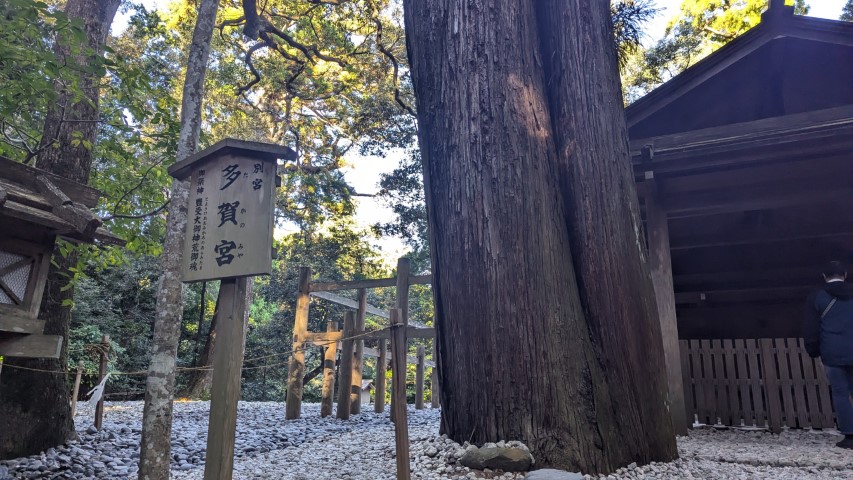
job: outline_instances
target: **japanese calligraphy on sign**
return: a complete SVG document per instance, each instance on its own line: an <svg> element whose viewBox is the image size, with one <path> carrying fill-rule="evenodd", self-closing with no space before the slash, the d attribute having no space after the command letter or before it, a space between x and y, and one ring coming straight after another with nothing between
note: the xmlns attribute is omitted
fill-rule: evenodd
<svg viewBox="0 0 853 480"><path fill-rule="evenodd" d="M260 159L245 155L230 153L199 162L192 171L186 240L183 268L183 282L190 282L230 277L269 274L271 270L271 258L275 177L276 163L267 159Z"/></svg>

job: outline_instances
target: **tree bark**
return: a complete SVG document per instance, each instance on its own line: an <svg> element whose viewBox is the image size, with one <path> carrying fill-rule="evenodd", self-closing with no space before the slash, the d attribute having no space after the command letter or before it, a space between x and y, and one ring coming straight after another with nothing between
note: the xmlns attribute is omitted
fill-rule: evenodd
<svg viewBox="0 0 853 480"><path fill-rule="evenodd" d="M62 443L74 437L74 426L68 398L68 386L64 375L21 370L10 367L15 365L30 368L53 371L64 370L67 363L67 344L71 308L62 305L64 300L73 298L73 289L62 290L68 283L68 268L77 264L77 256L72 254L65 258L57 257L51 266L39 316L46 321L44 334L61 335L64 339L59 359L23 359L9 358L5 360L9 367L1 378L0 397L0 459L31 455ZM75 100L63 84L56 82L55 87L59 95L58 101L47 111L36 167L81 183L87 184L92 161L92 147L96 140L99 110L99 77L78 68L80 85L84 98ZM119 0L68 0L65 11L69 18L83 21L87 41L82 52L74 57L73 63L83 66L92 64L94 59L102 55L111 23L119 5ZM57 44L55 49L60 57L72 55L70 46Z"/></svg>
<svg viewBox="0 0 853 480"><path fill-rule="evenodd" d="M606 375L604 383L595 382L601 396L609 396L614 408L599 424L610 466L677 458L666 373L663 344L654 287L651 279L629 150L616 50L613 45L612 20L608 3L595 0L544 0L536 2L536 8L551 116L561 173L562 193L569 215L571 243L581 301Z"/></svg>
<svg viewBox="0 0 853 480"><path fill-rule="evenodd" d="M482 443L504 439L526 441L538 465L592 473L608 473L633 461L640 463L675 458L675 444L664 406L659 330L648 322L655 305L646 265L640 256L639 225L632 222L636 206L626 157L619 157L628 140L609 131L576 142L594 151L583 169L570 178L567 158L573 160L562 122L576 120L621 123L624 134L623 111L609 108L609 92L618 72L601 49L614 47L611 37L602 45L576 22L595 21L602 30L610 24L589 1L589 13L572 1L573 21L564 27L565 42L572 40L589 48L585 57L569 57L570 63L552 63L550 43L540 39L539 3L502 0L404 0L408 49L416 95L433 271L443 432L460 442ZM560 115L552 113L568 93L553 94L544 74L554 67L575 69L583 84L565 87L583 91L600 81L610 84ZM584 183L585 203L576 203L572 180ZM631 367L618 364L623 358L648 355ZM602 62L587 78L582 75L591 62ZM633 321L652 330L638 332ZM594 254L606 255L602 260L589 259ZM613 290L593 291L602 284ZM614 217L597 217L607 211ZM644 425L660 419L661 425Z"/></svg>
<svg viewBox="0 0 853 480"><path fill-rule="evenodd" d="M188 183L175 180L172 185L165 244L161 259L163 271L158 288L156 302L157 306L152 347L151 363L148 372L143 417L139 474L139 480L165 480L169 478L172 414L175 385L175 368L182 316L183 290L180 273L186 224L189 193ZM186 74L182 98L181 125L175 161L184 160L195 152L200 132L204 82L210 50L210 45L219 4L219 0L202 0L199 4L196 23L188 56Z"/></svg>

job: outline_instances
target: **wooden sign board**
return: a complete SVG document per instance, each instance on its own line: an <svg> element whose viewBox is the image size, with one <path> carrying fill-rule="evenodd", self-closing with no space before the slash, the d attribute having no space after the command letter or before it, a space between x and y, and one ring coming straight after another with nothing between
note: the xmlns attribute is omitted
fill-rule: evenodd
<svg viewBox="0 0 853 480"><path fill-rule="evenodd" d="M277 145L231 139L226 139L169 168L169 174L180 180L188 180L190 188L182 270L182 280L188 282L270 274L272 266L272 241L274 221L274 199L277 176L277 159L295 159L295 153L289 148Z"/></svg>
<svg viewBox="0 0 853 480"><path fill-rule="evenodd" d="M227 154L206 162L199 162L190 177L190 192L182 273L184 283L241 276L265 275L271 272L272 258L273 215L276 168L276 162L237 154Z"/></svg>

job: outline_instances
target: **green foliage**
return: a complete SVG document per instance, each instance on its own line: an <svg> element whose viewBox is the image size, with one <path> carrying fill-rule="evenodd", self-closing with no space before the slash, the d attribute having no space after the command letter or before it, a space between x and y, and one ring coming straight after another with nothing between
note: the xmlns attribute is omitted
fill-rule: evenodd
<svg viewBox="0 0 853 480"><path fill-rule="evenodd" d="M63 13L43 2L34 2L30 0L6 0L0 6L0 155L24 161L30 161L37 150L41 135L43 116L48 106L56 102L58 95L53 85L62 85L74 96L82 96L82 91L77 79L79 70L100 72L102 67L96 63L89 65L79 65L71 58L61 57L55 53L54 46L58 44L67 45L72 56L81 53L86 38L80 21L72 21Z"/></svg>
<svg viewBox="0 0 853 480"><path fill-rule="evenodd" d="M844 21L853 22L853 0L847 0L846 4L842 7L842 13L839 19Z"/></svg>
<svg viewBox="0 0 853 480"><path fill-rule="evenodd" d="M720 0L683 0L679 13L670 20L663 39L646 51L637 50L624 61L622 72L623 93L628 104L684 70L759 23L762 11L767 8L767 0L744 0L740 1ZM792 3L795 8L795 14L803 15L809 12L805 0L796 0Z"/></svg>

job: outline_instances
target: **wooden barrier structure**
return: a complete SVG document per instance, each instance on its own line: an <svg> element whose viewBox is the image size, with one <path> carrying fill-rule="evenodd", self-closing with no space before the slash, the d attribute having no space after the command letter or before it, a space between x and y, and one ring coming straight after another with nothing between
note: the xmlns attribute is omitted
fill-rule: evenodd
<svg viewBox="0 0 853 480"><path fill-rule="evenodd" d="M98 383L102 382L106 374L109 353L110 351L110 341L108 335L102 335L101 346L99 353L99 360ZM97 430L101 429L103 420L105 395L102 394L96 405L94 425Z"/></svg>
<svg viewBox="0 0 853 480"><path fill-rule="evenodd" d="M324 375L322 391L321 410L321 418L326 417L332 414L334 389L335 389L335 371L337 352L339 347L337 341L335 344L326 346L324 357ZM330 321L327 325L327 333L333 333L338 330L335 322Z"/></svg>
<svg viewBox="0 0 853 480"><path fill-rule="evenodd" d="M395 418L395 444L397 476L397 480L410 480L409 440L408 433L406 402L406 391L405 368L402 375L398 375L396 370L392 378L392 404L393 414L391 418ZM391 342L392 358L395 365L401 365L405 363L407 347L406 329L401 309L392 309L390 321L391 331Z"/></svg>
<svg viewBox="0 0 853 480"><path fill-rule="evenodd" d="M79 390L83 369L83 362L82 360L78 362L77 368L71 399L71 415L73 419L76 413L76 407L79 394Z"/></svg>
<svg viewBox="0 0 853 480"><path fill-rule="evenodd" d="M783 425L792 428L834 428L835 424L829 385L822 364L808 356L803 346L803 340L795 338L716 340L681 340L680 344L686 408L689 423L696 421L702 424L768 428L775 433L781 432Z"/></svg>
<svg viewBox="0 0 853 480"><path fill-rule="evenodd" d="M374 407L375 412L384 412L385 385L384 380L386 363L389 359L384 349L385 341L392 337L389 329L368 332L364 329L366 314L390 320L390 314L367 303L367 290L372 288L397 287L396 308L401 310L401 321L407 338L426 339L435 337L435 330L425 325L408 322L408 290L411 285L431 284L431 275L410 275L409 259L401 257L398 261L397 277L337 282L312 282L312 273L309 267L300 267L299 279L293 335L293 352L290 359L285 412L285 419L295 419L300 417L305 367L304 349L311 344L324 348L345 338L356 337L352 340L353 348L351 353L341 355L339 375L339 390L346 391L350 400L348 411L345 417L340 417L343 394L338 395L338 418L348 418L350 413L359 413L361 409L360 391L365 356L377 358L376 401ZM308 332L308 321L311 296L351 309L354 313L352 334L327 328L326 332ZM331 407L325 410L324 405L330 405L334 394L334 378L330 389L325 388L328 381L324 380L323 397L321 403L321 416L331 415ZM326 350L324 357L325 374L334 376L333 365L328 363L335 355ZM357 290L357 301L334 293L343 290ZM364 347L364 340L377 340L380 348L376 350ZM432 379L436 377L433 362L423 361L423 367L433 368ZM406 357L407 363L418 364L418 358ZM418 383L423 391L423 379ZM350 370L345 376L343 370Z"/></svg>
<svg viewBox="0 0 853 480"><path fill-rule="evenodd" d="M339 372L340 387L339 385L339 396L337 408L337 419L348 420L350 416L351 402L350 394L353 375L352 369L353 365L354 340L351 339L354 331L354 317L353 312L349 311L345 313L340 367Z"/></svg>

